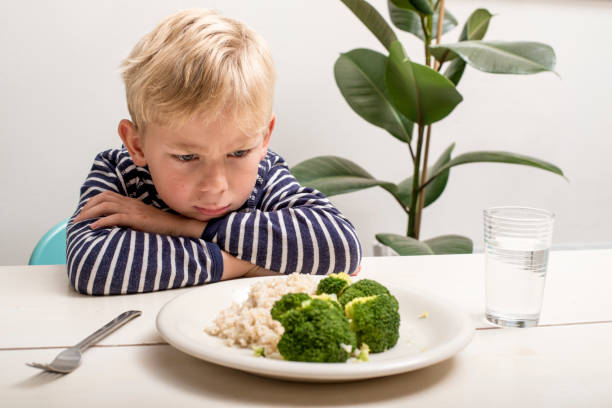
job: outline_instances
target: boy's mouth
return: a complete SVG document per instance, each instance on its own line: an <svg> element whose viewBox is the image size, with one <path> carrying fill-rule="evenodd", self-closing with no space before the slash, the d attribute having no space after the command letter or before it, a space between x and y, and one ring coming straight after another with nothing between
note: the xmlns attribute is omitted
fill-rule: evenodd
<svg viewBox="0 0 612 408"><path fill-rule="evenodd" d="M208 216L218 216L223 214L229 210L230 206L231 205L228 205L224 207L212 208L204 208L195 206L195 209L203 215Z"/></svg>

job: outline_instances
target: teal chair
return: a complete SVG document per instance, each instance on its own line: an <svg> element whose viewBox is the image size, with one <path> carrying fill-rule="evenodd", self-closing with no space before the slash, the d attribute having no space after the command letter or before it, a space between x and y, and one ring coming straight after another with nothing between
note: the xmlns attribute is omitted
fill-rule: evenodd
<svg viewBox="0 0 612 408"><path fill-rule="evenodd" d="M38 242L32 253L29 261L29 265L45 265L66 264L66 230L68 219L65 219L50 229Z"/></svg>

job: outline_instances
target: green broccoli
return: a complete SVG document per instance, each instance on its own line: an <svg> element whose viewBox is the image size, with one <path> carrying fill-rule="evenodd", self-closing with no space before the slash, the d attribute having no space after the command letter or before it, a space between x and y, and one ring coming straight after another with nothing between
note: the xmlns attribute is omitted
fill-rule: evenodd
<svg viewBox="0 0 612 408"><path fill-rule="evenodd" d="M313 299L309 301L304 301L300 307L291 309L282 314L278 318L285 330L278 343L278 350L284 359L293 361L314 362L344 362L348 360L356 346L356 336L352 331L348 320L344 314L329 301L318 299Z"/></svg>
<svg viewBox="0 0 612 408"><path fill-rule="evenodd" d="M285 295L274 304L271 310L271 314L272 318L276 320L280 320L280 316L290 310L300 307L304 301L311 299L309 295L305 293L290 293Z"/></svg>
<svg viewBox="0 0 612 408"><path fill-rule="evenodd" d="M344 309L339 303L335 294L328 294L324 293L319 295L319 294L311 296L312 299L318 299L323 300L327 302L338 309L341 313L344 313Z"/></svg>
<svg viewBox="0 0 612 408"><path fill-rule="evenodd" d="M366 343L372 353L382 352L394 346L398 342L400 319L398 301L391 295L383 294L356 298L352 299L345 307L345 314L350 319L351 329L356 335L357 339L357 345L361 346Z"/></svg>
<svg viewBox="0 0 612 408"><path fill-rule="evenodd" d="M344 307L354 298L370 296L377 295L390 294L389 290L385 287L379 283L375 281L367 279L363 279L354 283L345 289L338 299L339 303Z"/></svg>
<svg viewBox="0 0 612 408"><path fill-rule="evenodd" d="M369 354L370 350L368 345L366 343L362 343L359 349L358 349L354 351L354 355L357 360L358 361L365 362L369 361Z"/></svg>
<svg viewBox="0 0 612 408"><path fill-rule="evenodd" d="M318 285L316 292L317 295L324 294L334 294L340 296L343 290L351 284L350 274L349 276L347 273L342 272L337 274L332 273L327 277L321 280Z"/></svg>

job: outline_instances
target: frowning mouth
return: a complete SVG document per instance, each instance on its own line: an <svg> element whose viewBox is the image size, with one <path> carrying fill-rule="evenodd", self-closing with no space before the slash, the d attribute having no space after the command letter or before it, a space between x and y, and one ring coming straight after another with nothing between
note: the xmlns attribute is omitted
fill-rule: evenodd
<svg viewBox="0 0 612 408"><path fill-rule="evenodd" d="M223 214L229 210L230 206L231 205L228 205L224 207L212 208L204 208L195 206L194 208L203 215L208 216L218 216Z"/></svg>

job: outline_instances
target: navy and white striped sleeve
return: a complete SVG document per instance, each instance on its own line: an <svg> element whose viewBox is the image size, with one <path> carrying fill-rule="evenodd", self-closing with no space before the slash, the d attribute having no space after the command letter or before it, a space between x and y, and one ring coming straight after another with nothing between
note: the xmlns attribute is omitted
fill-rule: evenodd
<svg viewBox="0 0 612 408"><path fill-rule="evenodd" d="M286 274L296 272L308 274L353 273L360 264L362 254L360 244L354 227L323 194L311 188L301 186L279 156L272 156L273 162L269 163L265 184L258 194L257 208L248 212L234 212L223 218L210 222L206 229L203 237L208 241L216 242L225 251L239 258L270 270Z"/></svg>
<svg viewBox="0 0 612 408"><path fill-rule="evenodd" d="M67 232L67 273L72 286L80 293L92 295L103 295L148 292L188 286L199 285L220 280L223 272L223 262L218 245L201 240L148 233L120 227L102 228L92 230L89 225L97 219L90 219L73 224L73 219L78 215L87 201L94 196L105 191L111 191L127 196L126 187L133 181L125 178L115 164L119 157L118 150L102 152L96 158L90 173L81 189L81 194L77 210L68 223Z"/></svg>

